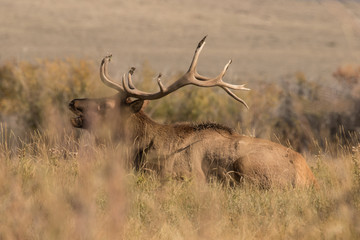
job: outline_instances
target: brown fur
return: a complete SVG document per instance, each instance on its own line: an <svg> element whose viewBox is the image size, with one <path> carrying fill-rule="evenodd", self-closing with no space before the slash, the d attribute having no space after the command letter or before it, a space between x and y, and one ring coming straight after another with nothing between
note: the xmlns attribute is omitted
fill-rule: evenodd
<svg viewBox="0 0 360 240"><path fill-rule="evenodd" d="M130 148L133 155L133 164L136 169L151 169L163 176L170 176L178 178L193 177L202 181L208 180L214 177L233 183L242 181L256 183L263 187L278 186L308 186L316 184L315 178L303 157L298 153L281 145L265 140L240 135L228 127L213 123L203 123L199 124L183 123L165 125L154 122L140 109L143 101L138 100L131 102L119 93L113 97L101 99L75 99L70 104L70 109L82 120L72 120L74 127L86 128L94 132L99 138L106 131L111 133L113 139L123 141L126 147Z"/></svg>

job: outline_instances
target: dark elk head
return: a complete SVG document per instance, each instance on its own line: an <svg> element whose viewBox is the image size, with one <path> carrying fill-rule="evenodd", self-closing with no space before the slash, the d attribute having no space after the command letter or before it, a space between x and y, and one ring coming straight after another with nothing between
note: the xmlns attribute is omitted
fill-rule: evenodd
<svg viewBox="0 0 360 240"><path fill-rule="evenodd" d="M132 100L121 93L119 93L111 97L95 99L90 99L86 98L82 99L76 99L72 100L69 104L69 109L77 116L71 119L71 124L76 128L80 128L92 130L92 129L100 127L102 125L108 125L113 122L114 124L119 123L119 116L129 116L133 113L136 113L140 111L143 105L144 101L140 99L136 100Z"/></svg>
<svg viewBox="0 0 360 240"><path fill-rule="evenodd" d="M157 80L159 87L159 91L154 93L144 92L136 89L132 81L132 76L136 68L131 68L127 75L123 74L121 84L115 82L108 74L108 64L111 59L111 55L104 58L101 63L100 70L100 77L104 84L118 91L118 93L112 97L97 99L74 99L69 104L69 109L77 116L71 119L72 125L77 128L82 128L92 130L100 129L107 125L113 131L119 130L120 126L127 126L125 122L138 113L142 108L145 100L152 100L161 98L173 92L182 87L190 84L201 87L213 87L218 86L225 90L231 97L240 102L248 108L247 104L240 98L233 93L230 89L239 90L250 90L242 85L235 85L224 82L222 79L232 61L230 60L218 76L214 78L208 78L197 73L196 68L200 53L205 43L205 36L199 43L197 47L188 71L183 76L167 87L163 86L160 73Z"/></svg>

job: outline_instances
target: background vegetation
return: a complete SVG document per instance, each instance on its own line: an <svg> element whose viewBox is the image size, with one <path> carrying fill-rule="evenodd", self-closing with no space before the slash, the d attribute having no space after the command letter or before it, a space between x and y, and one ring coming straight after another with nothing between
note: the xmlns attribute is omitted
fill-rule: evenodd
<svg viewBox="0 0 360 240"><path fill-rule="evenodd" d="M295 72L275 81L270 81L266 79L250 79L245 81L252 90L248 92L237 92L239 96L243 97L250 106L250 110L246 110L243 106L235 101L220 89L203 89L195 87L186 87L161 100L153 101L149 104L146 110L149 115L158 121L168 123L181 121L218 122L237 129L239 132L280 142L302 152L314 152L313 146L319 145L321 149L326 149L330 143L353 143L353 138L360 130L360 66L346 65L334 70L332 79L319 79L309 80L303 72ZM111 95L115 92L104 86L98 78L98 66L92 62L84 60L67 59L50 61L40 60L35 63L25 62L9 62L0 66L0 121L7 123L8 127L18 135L23 136L27 132L37 130L56 130L69 127L69 112L66 106L71 99L86 97L103 97ZM146 61L136 74L138 87L148 91L157 90L155 78L157 74ZM243 79L230 76L226 76L227 81L238 83L244 83ZM165 83L169 83L182 73L163 77Z"/></svg>
<svg viewBox="0 0 360 240"><path fill-rule="evenodd" d="M216 121L232 127L245 134L272 139L304 153L319 182L320 189L280 189L260 190L256 186L228 187L216 182L200 186L190 179L185 181L168 180L164 182L154 175L137 173L123 165L121 161L123 152L121 146L105 146L95 144L90 134L70 128L69 120L70 114L66 105L71 99L81 97L101 97L113 94L113 91L103 86L98 78L98 66L86 60L67 59L54 61L42 60L35 62L9 62L0 66L0 239L206 239L290 238L299 239L324 239L335 238L355 239L360 237L360 159L359 138L360 116L360 67L347 65L334 70L334 78L309 80L304 73L298 72L271 82L264 79L250 79L248 85L253 91L239 93L248 103L250 107L248 111L220 90L187 87L166 98L150 103L146 111L155 119L161 122L190 121ZM145 63L136 74L138 87L147 90L156 89L153 78L157 75L149 65ZM243 80L226 76L232 83L239 83ZM166 77L171 81L179 74Z"/></svg>

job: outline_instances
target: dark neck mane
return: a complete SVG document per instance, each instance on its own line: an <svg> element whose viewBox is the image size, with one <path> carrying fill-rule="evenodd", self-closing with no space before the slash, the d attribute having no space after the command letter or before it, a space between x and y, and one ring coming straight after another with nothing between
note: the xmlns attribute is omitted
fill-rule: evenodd
<svg viewBox="0 0 360 240"><path fill-rule="evenodd" d="M223 125L215 123L185 123L165 124L161 124L154 121L143 112L141 111L131 118L129 124L134 125L128 130L134 131L130 134L133 136L131 141L137 141L142 143L146 145L155 138L162 137L163 139L174 140L175 137L183 138L193 133L198 132L209 130L226 133L232 135L236 132L232 129Z"/></svg>
<svg viewBox="0 0 360 240"><path fill-rule="evenodd" d="M195 130L193 131L200 131L210 129L224 131L228 132L229 134L233 134L234 132L234 130L226 126L216 123L199 123L197 124L193 124L189 125Z"/></svg>

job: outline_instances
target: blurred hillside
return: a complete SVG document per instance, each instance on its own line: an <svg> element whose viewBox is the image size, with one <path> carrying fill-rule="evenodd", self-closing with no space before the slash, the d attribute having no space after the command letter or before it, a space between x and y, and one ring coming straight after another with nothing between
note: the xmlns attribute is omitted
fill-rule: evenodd
<svg viewBox="0 0 360 240"><path fill-rule="evenodd" d="M141 0L129 1L105 0L101 1L87 0L71 1L35 0L31 1L23 0L1 0L0 15L0 61L14 60L30 60L47 58L54 59L70 57L85 58L98 62L105 54L113 53L115 65L114 74L121 74L133 65L140 66L146 59L157 71L170 72L182 70L189 61L195 45L204 35L209 34L208 42L199 66L203 73L216 73L229 58L235 60L229 73L241 77L241 81L251 83L255 77L275 81L287 74L299 71L306 73L310 80L318 80L320 76L326 78L331 77L331 73L340 65L347 63L358 63L360 59L360 28L359 24L360 6L359 1L311 1L285 0L267 1L263 0L245 1L228 0L224 1L189 1L169 1L165 0L145 1Z"/></svg>

